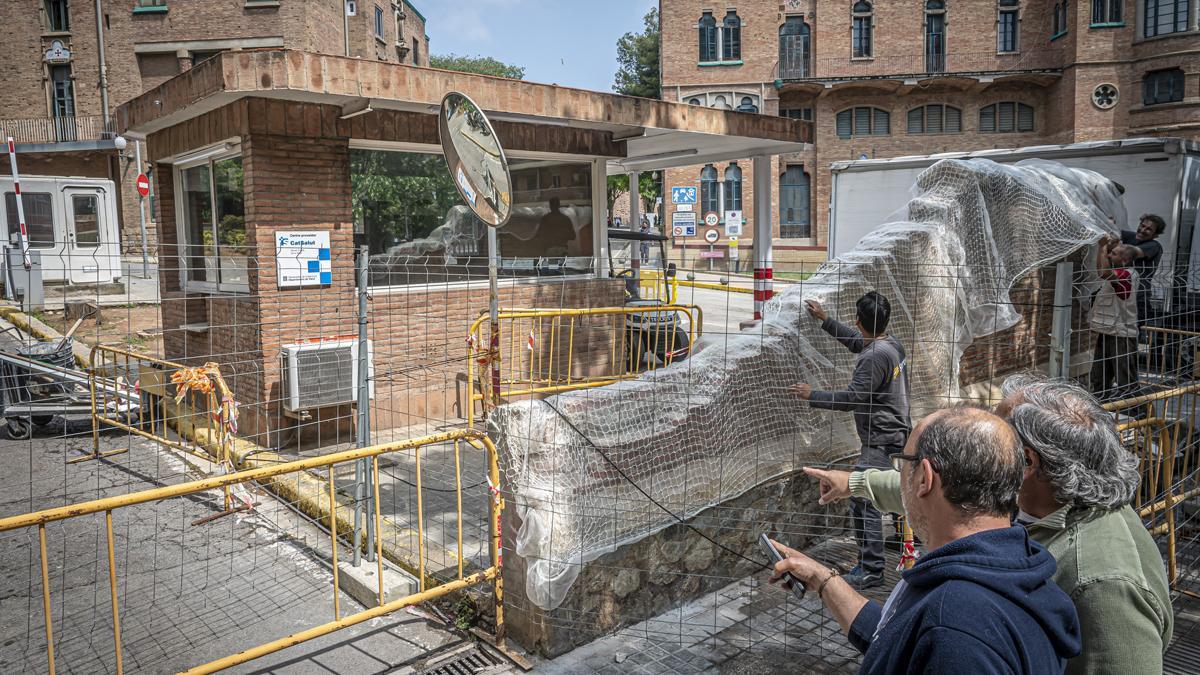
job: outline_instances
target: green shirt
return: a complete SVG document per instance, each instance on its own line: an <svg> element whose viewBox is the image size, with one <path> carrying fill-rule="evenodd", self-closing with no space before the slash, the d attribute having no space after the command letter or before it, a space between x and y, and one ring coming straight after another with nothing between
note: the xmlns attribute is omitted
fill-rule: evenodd
<svg viewBox="0 0 1200 675"><path fill-rule="evenodd" d="M1074 602L1079 617L1083 642L1082 654L1068 662L1067 674L1106 673L1121 674L1162 673L1162 654L1170 642L1173 626L1173 611L1164 565L1156 544L1133 509L1128 505L1115 509L1067 506L1027 526L1031 538L1044 546L1058 562L1053 580ZM897 471L870 469L850 474L851 495L871 500L882 511L901 513L900 477Z"/></svg>

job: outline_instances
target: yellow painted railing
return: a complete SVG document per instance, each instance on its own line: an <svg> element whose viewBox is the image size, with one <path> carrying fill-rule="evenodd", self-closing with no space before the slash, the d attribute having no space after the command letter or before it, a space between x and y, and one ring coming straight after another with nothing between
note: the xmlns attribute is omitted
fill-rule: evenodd
<svg viewBox="0 0 1200 675"><path fill-rule="evenodd" d="M395 611L491 581L496 605L495 620L497 642L503 645L504 621L499 522L503 507L496 447L483 433L466 429L350 450L206 478L185 483L99 499L0 519L0 532L36 528L39 548L47 666L50 675L56 673L46 525L55 522L104 513L116 672L124 672L116 561L123 558L116 553L112 512L251 483L266 485L291 481L291 474L324 472L328 485L327 522L332 544L333 594L333 620L190 669L188 673L216 672ZM453 442L455 450L458 532L458 559L457 578L429 588L425 572L425 547L420 545L420 568L418 592L384 603L382 537L375 538L379 585L376 606L348 616L342 616L339 600L340 587L337 562L339 513L353 510L353 504L338 501L333 479L335 466L369 458L372 483L375 487L373 516L377 533L380 529L379 458L384 455L410 451L414 453L417 491L417 530L420 544L425 540L420 454L426 447ZM464 577L462 546L462 479L458 457L461 442L486 452L489 489L490 554L489 567Z"/></svg>
<svg viewBox="0 0 1200 675"><path fill-rule="evenodd" d="M1200 382L1104 404L1105 409L1126 416L1117 426L1129 450L1138 458L1141 483L1133 505L1145 522L1152 535L1165 538L1169 581L1173 584L1178 578L1176 505L1200 493L1196 482L1200 468L1200 449L1192 445L1196 427L1197 397L1200 393Z"/></svg>
<svg viewBox="0 0 1200 675"><path fill-rule="evenodd" d="M702 333L703 311L696 305L664 305L566 309L510 309L499 312L500 327L499 354L500 365L499 398L509 398L599 387L636 376L646 361L645 369L654 370L691 350ZM476 403L493 401L490 368L488 317L484 314L472 324L468 335L467 408L468 426L474 427ZM679 331L668 330L667 326L631 327L629 319L635 316L641 318L652 317L665 323L672 315L684 319L674 322Z"/></svg>

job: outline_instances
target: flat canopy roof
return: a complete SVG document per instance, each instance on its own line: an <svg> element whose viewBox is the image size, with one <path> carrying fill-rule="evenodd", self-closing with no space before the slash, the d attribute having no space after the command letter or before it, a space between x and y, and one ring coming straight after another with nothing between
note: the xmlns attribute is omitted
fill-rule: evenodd
<svg viewBox="0 0 1200 675"><path fill-rule="evenodd" d="M800 151L812 139L811 123L774 116L738 112L502 78L290 50L225 51L118 107L117 121L121 131L149 135L244 98L253 97L340 106L346 116L369 110L395 110L434 115L447 91L459 91L472 97L493 119L511 123L568 127L606 133L625 154L609 157L610 171L650 170Z"/></svg>

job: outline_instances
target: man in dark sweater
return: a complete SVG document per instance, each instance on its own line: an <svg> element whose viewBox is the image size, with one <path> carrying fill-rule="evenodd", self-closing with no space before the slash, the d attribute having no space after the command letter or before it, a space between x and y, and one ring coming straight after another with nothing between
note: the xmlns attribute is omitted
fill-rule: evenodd
<svg viewBox="0 0 1200 675"><path fill-rule="evenodd" d="M856 330L830 318L824 308L814 300L805 301L808 313L822 322L822 328L858 356L849 387L840 391L814 391L810 384L802 383L793 385L790 391L809 402L813 408L853 412L861 449L855 470L889 467L888 455L902 449L908 437L910 424L905 352L899 341L885 333L890 319L890 305L886 297L871 290L856 302ZM879 585L883 582L884 550L882 515L868 499L851 499L851 513L859 554L859 565L845 576L859 590Z"/></svg>
<svg viewBox="0 0 1200 675"><path fill-rule="evenodd" d="M1120 232L1121 243L1133 246L1137 249L1135 259L1132 266L1138 277L1137 309L1138 309L1138 325L1144 325L1148 318L1151 282L1159 265L1163 250L1162 245L1156 240L1165 229L1166 224L1163 218L1155 214L1143 214L1140 219L1136 231L1124 230Z"/></svg>
<svg viewBox="0 0 1200 675"><path fill-rule="evenodd" d="M864 654L860 673L1062 673L1068 659L1080 653L1081 641L1078 617L1069 597L1050 579L1056 568L1055 560L1043 547L1030 539L1024 528L1010 524L1025 466L1022 446L1014 430L996 415L976 408L959 407L938 411L926 417L912 434L904 450L891 458L901 473L901 498L913 528L929 550L903 576L883 606L860 595L832 570L798 552L777 544L786 559L776 564L772 582L791 572L815 592L845 631L851 643Z"/></svg>

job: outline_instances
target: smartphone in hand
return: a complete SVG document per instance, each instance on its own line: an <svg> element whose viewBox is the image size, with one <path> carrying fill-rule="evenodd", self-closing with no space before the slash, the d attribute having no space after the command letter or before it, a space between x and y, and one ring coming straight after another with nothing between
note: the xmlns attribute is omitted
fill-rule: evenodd
<svg viewBox="0 0 1200 675"><path fill-rule="evenodd" d="M805 596L806 590L804 583L792 573L788 572L783 580L784 584L789 588L798 600L802 600ZM766 533L761 533L759 540L760 545L767 554L773 565L777 562L784 560L784 556L778 551L770 540Z"/></svg>

